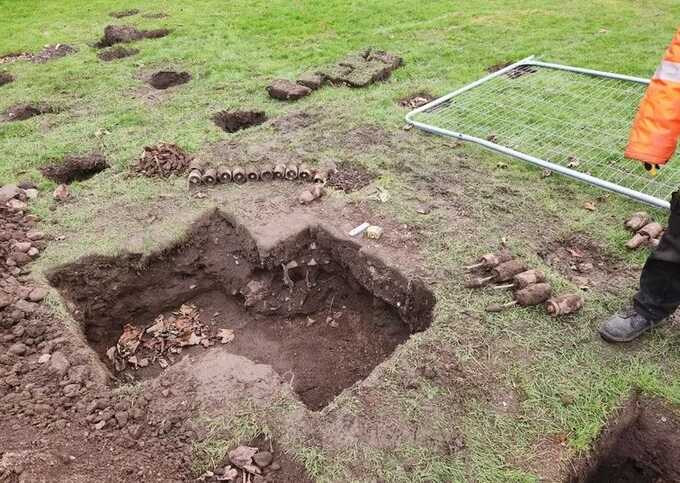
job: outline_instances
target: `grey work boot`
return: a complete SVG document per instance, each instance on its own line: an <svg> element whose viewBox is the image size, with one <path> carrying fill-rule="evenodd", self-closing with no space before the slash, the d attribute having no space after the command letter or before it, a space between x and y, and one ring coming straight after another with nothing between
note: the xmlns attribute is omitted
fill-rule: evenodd
<svg viewBox="0 0 680 483"><path fill-rule="evenodd" d="M599 331L602 338L609 342L629 342L637 338L645 332L660 324L662 321L652 321L647 319L632 309L624 313L617 314L604 322Z"/></svg>

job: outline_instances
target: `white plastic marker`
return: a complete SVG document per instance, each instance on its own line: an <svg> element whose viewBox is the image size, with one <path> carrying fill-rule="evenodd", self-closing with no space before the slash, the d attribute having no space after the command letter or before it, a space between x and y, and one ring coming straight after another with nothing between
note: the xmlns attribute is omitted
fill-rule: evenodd
<svg viewBox="0 0 680 483"><path fill-rule="evenodd" d="M371 225L367 222L365 222L360 225L356 227L349 232L349 236L353 237L358 235L364 232Z"/></svg>

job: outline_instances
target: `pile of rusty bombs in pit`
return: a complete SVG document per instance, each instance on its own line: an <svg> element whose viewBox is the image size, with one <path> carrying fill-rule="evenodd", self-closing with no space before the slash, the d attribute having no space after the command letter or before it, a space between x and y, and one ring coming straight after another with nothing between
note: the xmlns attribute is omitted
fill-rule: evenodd
<svg viewBox="0 0 680 483"><path fill-rule="evenodd" d="M624 223L625 228L634 234L632 238L626 243L626 247L631 250L635 250L643 246L654 248L658 246L660 239L664 231L664 227L659 223L652 221L650 215L645 212L636 212Z"/></svg>
<svg viewBox="0 0 680 483"><path fill-rule="evenodd" d="M508 250L504 249L495 253L489 253L480 257L476 263L465 267L467 271L475 274L464 283L467 288L481 289L486 287L498 290L512 290L513 300L504 304L493 304L485 309L489 312L499 312L515 306L526 307L543 304L548 314L555 317L575 313L583 307L584 303L583 297L577 294L570 294L559 296L553 296L551 284L547 283L545 273L536 269L529 269L525 262L514 258Z"/></svg>
<svg viewBox="0 0 680 483"><path fill-rule="evenodd" d="M263 181L286 180L291 181L298 180L322 185L326 183L327 172L322 170L312 170L305 164L277 164L273 166L265 165L229 166L225 165L207 166L196 160L192 160L189 169L188 180L190 185L214 185L220 183L229 183L244 184L248 182Z"/></svg>

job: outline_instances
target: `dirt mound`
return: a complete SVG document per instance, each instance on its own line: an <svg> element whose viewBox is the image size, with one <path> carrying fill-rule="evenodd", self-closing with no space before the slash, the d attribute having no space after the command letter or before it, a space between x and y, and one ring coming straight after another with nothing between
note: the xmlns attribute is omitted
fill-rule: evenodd
<svg viewBox="0 0 680 483"><path fill-rule="evenodd" d="M0 65L12 63L21 60L29 60L32 58L32 54L29 52L12 52L14 53L3 54L0 58Z"/></svg>
<svg viewBox="0 0 680 483"><path fill-rule="evenodd" d="M14 81L15 79L13 75L8 72L6 72L0 71L0 86L7 84Z"/></svg>
<svg viewBox="0 0 680 483"><path fill-rule="evenodd" d="M96 174L110 167L105 157L101 154L94 153L81 156L68 155L58 164L47 166L40 169L41 173L47 178L60 184L68 184L74 181L82 181L90 178Z"/></svg>
<svg viewBox="0 0 680 483"><path fill-rule="evenodd" d="M76 53L78 50L70 45L64 44L56 44L54 45L49 45L45 47L39 52L31 56L31 61L35 63L43 63L47 62L52 59L62 57Z"/></svg>
<svg viewBox="0 0 680 483"><path fill-rule="evenodd" d="M109 47L119 43L127 43L136 41L147 38L160 38L166 36L171 32L167 29L147 30L141 31L131 26L116 26L110 25L106 27L105 26L104 35L100 41L95 44L95 47L100 48Z"/></svg>
<svg viewBox="0 0 680 483"><path fill-rule="evenodd" d="M2 120L9 122L26 120L32 117L48 113L56 112L56 110L47 104L42 103L38 104L19 104L11 106L4 112Z"/></svg>
<svg viewBox="0 0 680 483"><path fill-rule="evenodd" d="M139 271L139 261L126 256L118 258L89 258L50 274L50 280L78 309L76 313L92 346L108 364L106 353L122 344L127 361L126 375L151 378L187 354L199 357L205 350L221 350L272 366L310 409L321 409L344 389L365 377L414 332L424 330L431 322L434 297L421 280L408 278L379 259L360 250L360 244L312 226L280 241L265 255L261 255L251 234L218 213L214 213L196 224L184 241L148 259L144 271ZM137 348L141 357L148 360L148 367L138 368ZM191 323L179 322L179 314L191 314ZM156 347L171 349L162 356L153 356ZM180 347L158 340L174 336ZM186 332L163 328L179 326L190 329Z"/></svg>
<svg viewBox="0 0 680 483"><path fill-rule="evenodd" d="M428 93L424 92L419 92L398 100L399 106L411 109L415 109L421 107L435 99L435 97Z"/></svg>
<svg viewBox="0 0 680 483"><path fill-rule="evenodd" d="M154 88L162 90L170 87L187 83L192 79L191 75L187 72L164 71L160 71L153 74L150 78L148 82Z"/></svg>
<svg viewBox="0 0 680 483"><path fill-rule="evenodd" d="M157 12L159 13L147 13L142 15L143 18L152 19L160 19L169 17L170 16L166 13L162 12Z"/></svg>
<svg viewBox="0 0 680 483"><path fill-rule="evenodd" d="M316 73L324 77L325 81L335 85L346 85L352 87L365 87L375 82L388 79L393 71L398 68L403 64L402 58L398 56L384 51L369 48L349 55L335 64L321 69Z"/></svg>
<svg viewBox="0 0 680 483"><path fill-rule="evenodd" d="M371 183L375 176L363 167L346 161L342 161L337 165L336 169L329 172L327 180L327 186L335 188L343 191L349 193L359 190Z"/></svg>
<svg viewBox="0 0 680 483"><path fill-rule="evenodd" d="M583 460L569 479L569 483L603 483L607 482L628 483L680 482L680 418L678 414L658 401L634 398L617 416L603 432L592 454Z"/></svg>
<svg viewBox="0 0 680 483"><path fill-rule="evenodd" d="M264 111L220 111L212 117L213 122L224 131L231 133L254 126L259 125L266 121L266 115Z"/></svg>
<svg viewBox="0 0 680 483"><path fill-rule="evenodd" d="M142 155L135 166L135 171L143 175L151 177L167 177L173 175L181 175L187 170L192 157L178 146L174 144L163 143L153 146L146 146Z"/></svg>
<svg viewBox="0 0 680 483"><path fill-rule="evenodd" d="M128 9L130 10L126 10L111 12L109 14L110 16L116 18L122 18L137 15L141 11L137 9Z"/></svg>
<svg viewBox="0 0 680 483"><path fill-rule="evenodd" d="M127 57L135 55L140 51L137 49L128 49L121 46L117 47L113 47L102 51L97 54L99 59L106 62Z"/></svg>

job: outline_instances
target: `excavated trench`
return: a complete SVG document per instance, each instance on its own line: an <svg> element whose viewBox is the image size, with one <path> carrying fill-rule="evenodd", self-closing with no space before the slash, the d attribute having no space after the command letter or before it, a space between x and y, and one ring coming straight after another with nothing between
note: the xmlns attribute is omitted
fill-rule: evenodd
<svg viewBox="0 0 680 483"><path fill-rule="evenodd" d="M114 368L106 354L118 343L122 333L150 327L161 314L168 320L174 320L180 306L191 307L202 335L227 332L233 335L228 343L217 341L207 348L199 344L164 354L163 358L172 364L188 354L196 356L211 350L224 350L273 367L289 383L309 409L320 410L344 389L363 379L413 333L430 327L435 297L421 280L407 277L377 257L363 250L357 242L317 226L311 226L279 240L270 234L259 240L239 224L220 212L212 212L195 223L182 242L145 258L135 255L115 257L90 256L52 271L48 278L64 297L92 347L109 367L135 378L154 377L160 373L158 346L143 340L134 359L145 357L150 363L145 367L127 365Z"/></svg>
<svg viewBox="0 0 680 483"><path fill-rule="evenodd" d="M592 453L578 462L572 475L567 479L567 483L667 483L680 481L680 419L677 412L658 400L634 397L628 403L610 423L601 435Z"/></svg>

